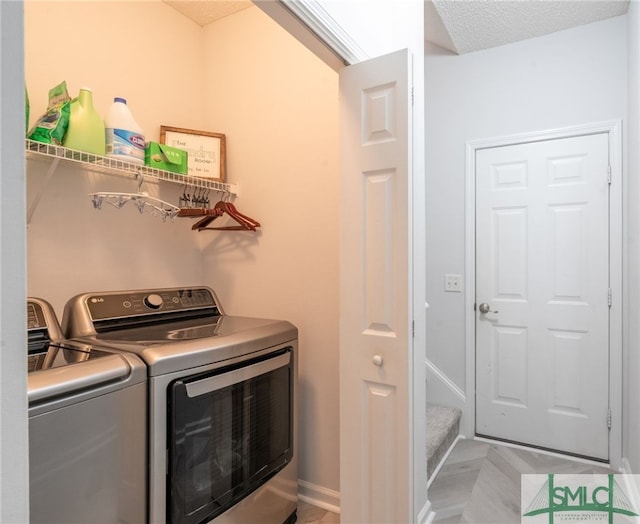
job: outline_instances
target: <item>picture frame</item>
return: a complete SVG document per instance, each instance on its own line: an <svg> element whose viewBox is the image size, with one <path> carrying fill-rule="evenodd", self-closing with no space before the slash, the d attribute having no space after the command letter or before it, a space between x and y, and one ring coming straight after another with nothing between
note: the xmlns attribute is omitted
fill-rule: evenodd
<svg viewBox="0 0 640 524"><path fill-rule="evenodd" d="M188 175L194 177L210 179L221 182L226 182L226 138L224 134L161 125L160 132L160 143L187 151Z"/></svg>

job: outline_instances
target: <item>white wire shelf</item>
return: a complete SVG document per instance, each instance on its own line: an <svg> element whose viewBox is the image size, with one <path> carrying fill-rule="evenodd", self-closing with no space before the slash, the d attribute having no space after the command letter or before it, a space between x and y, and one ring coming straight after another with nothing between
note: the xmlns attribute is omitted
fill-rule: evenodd
<svg viewBox="0 0 640 524"><path fill-rule="evenodd" d="M28 159L51 159L80 165L85 169L92 172L115 175L126 175L136 177L141 174L146 181L159 180L199 188L203 188L225 193L231 196L237 196L237 186L209 179L194 177L134 164L112 158L79 151L52 144L43 143L26 139L26 153Z"/></svg>

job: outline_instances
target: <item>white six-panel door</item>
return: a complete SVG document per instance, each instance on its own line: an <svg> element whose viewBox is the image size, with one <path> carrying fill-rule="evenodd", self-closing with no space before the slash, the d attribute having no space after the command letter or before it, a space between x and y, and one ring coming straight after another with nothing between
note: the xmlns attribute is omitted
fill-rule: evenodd
<svg viewBox="0 0 640 524"><path fill-rule="evenodd" d="M409 172L411 115L410 111L409 56L405 50L351 66L340 71L341 143L342 147L340 261L340 448L341 523L396 523L413 521L411 502L412 492L411 393L410 246L410 215Z"/></svg>
<svg viewBox="0 0 640 524"><path fill-rule="evenodd" d="M605 460L609 459L607 416L609 404L609 154L607 133L596 134L483 149L476 152L476 433L484 435Z"/></svg>

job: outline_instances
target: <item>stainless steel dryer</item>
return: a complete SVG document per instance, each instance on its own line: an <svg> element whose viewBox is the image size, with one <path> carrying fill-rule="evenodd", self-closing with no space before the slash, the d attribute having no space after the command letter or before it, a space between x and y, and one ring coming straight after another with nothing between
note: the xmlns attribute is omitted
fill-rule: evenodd
<svg viewBox="0 0 640 524"><path fill-rule="evenodd" d="M30 522L47 524L140 523L146 519L146 372L143 362L134 355L111 352L92 345L65 341L53 309L43 299L29 298L27 302L28 332L28 386L30 501Z"/></svg>
<svg viewBox="0 0 640 524"><path fill-rule="evenodd" d="M93 293L86 293L72 298L65 306L62 329L68 338L136 354L147 364L149 391L149 522L198 523L213 521L217 524L290 524L296 521L297 489L296 427L295 405L297 374L297 330L290 322L225 315L213 291L206 287L196 287Z"/></svg>

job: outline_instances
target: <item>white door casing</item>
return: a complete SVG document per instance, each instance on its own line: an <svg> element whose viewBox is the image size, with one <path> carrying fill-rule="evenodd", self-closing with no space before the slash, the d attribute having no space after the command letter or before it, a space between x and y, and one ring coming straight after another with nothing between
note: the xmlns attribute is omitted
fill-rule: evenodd
<svg viewBox="0 0 640 524"><path fill-rule="evenodd" d="M411 366L412 358L411 337L410 205L409 182L411 150L410 68L408 51L404 50L348 67L340 71L341 144L342 148L340 262L340 430L341 523L393 523L414 521L412 505L412 474Z"/></svg>
<svg viewBox="0 0 640 524"><path fill-rule="evenodd" d="M0 356L0 401L2 416L0 427L0 522L29 522L28 418L27 407L27 362L24 356L27 352L26 333L27 326L26 309L26 229L21 218L26 216L26 193L24 143L25 130L24 93L24 14L22 1L0 2L0 34L2 42L0 46L0 114L0 195L2 202L0 213L0 338L4 350Z"/></svg>
<svg viewBox="0 0 640 524"><path fill-rule="evenodd" d="M609 431L607 424L609 401L609 134L601 133L476 150L476 303L489 303L491 312L476 311L476 433L605 460L609 460Z"/></svg>

